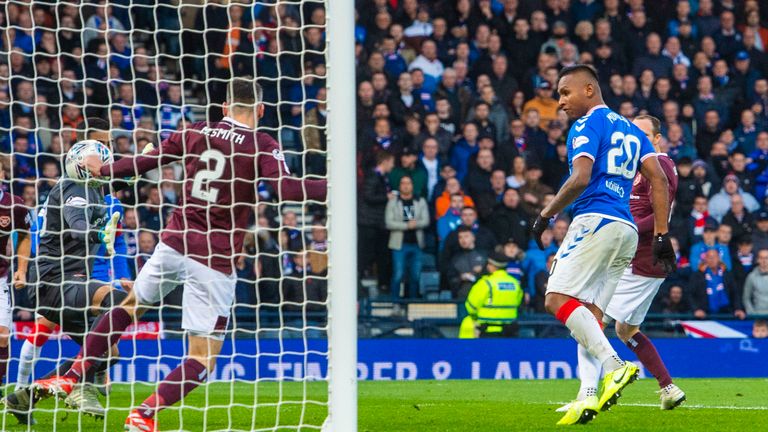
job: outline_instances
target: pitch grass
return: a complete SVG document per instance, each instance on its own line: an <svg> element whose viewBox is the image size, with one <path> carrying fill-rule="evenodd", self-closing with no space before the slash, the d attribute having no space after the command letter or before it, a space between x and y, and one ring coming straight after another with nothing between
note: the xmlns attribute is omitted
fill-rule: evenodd
<svg viewBox="0 0 768 432"><path fill-rule="evenodd" d="M371 432L481 431L485 432L559 430L553 426L560 417L554 410L577 392L578 384L573 380L545 380L541 381L441 381L361 382L359 386L359 430ZM609 412L600 414L590 425L575 427L593 431L768 431L768 379L682 379L677 382L689 394L686 404L670 413L658 410L657 386L653 379L642 379L625 390L619 405ZM159 417L160 430L223 431L248 430L318 430L325 416L327 395L324 382L278 384L271 382L258 384L240 383L234 385L215 383L198 389L187 398L185 408L164 410ZM136 385L133 400L128 385L115 385L110 400L110 409L104 422L61 409L54 414L55 401L49 400L40 403L35 414L39 424L32 428L17 425L13 417L7 414L0 425L6 431L120 431L129 408L141 402L152 390L151 386ZM256 411L251 407L255 399L260 405ZM312 399L315 403L301 404L303 399ZM206 412L199 408L207 404L210 408ZM227 408L232 400L238 405Z"/></svg>

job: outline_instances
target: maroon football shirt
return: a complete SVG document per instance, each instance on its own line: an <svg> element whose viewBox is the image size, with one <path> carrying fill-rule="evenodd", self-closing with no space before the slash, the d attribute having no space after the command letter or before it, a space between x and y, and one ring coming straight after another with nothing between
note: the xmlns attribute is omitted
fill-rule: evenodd
<svg viewBox="0 0 768 432"><path fill-rule="evenodd" d="M29 231L30 228L31 216L28 210L25 206L22 198L0 190L0 277L5 278L10 266L10 259L5 254L10 234L15 230Z"/></svg>
<svg viewBox="0 0 768 432"><path fill-rule="evenodd" d="M642 276L660 278L665 278L666 274L660 265L653 266L652 247L655 223L651 201L651 183L638 172L635 179L630 199L630 209L638 229L638 245L635 257L632 262L632 273ZM658 161L668 180L669 188L669 200L670 208L675 197L678 184L678 176L674 162L665 154L658 154Z"/></svg>
<svg viewBox="0 0 768 432"><path fill-rule="evenodd" d="M242 250L244 236L258 199L257 181L267 181L283 200L325 200L327 187L325 180L304 180L290 177L279 145L271 136L253 130L226 116L222 121L214 123L199 122L184 131L172 134L156 149L146 155L123 158L113 164L102 166L101 175L117 178L138 175L175 161L182 161L184 168L184 185L180 207L173 211L168 225L161 234L162 241L180 253L228 275L234 271L233 254Z"/></svg>

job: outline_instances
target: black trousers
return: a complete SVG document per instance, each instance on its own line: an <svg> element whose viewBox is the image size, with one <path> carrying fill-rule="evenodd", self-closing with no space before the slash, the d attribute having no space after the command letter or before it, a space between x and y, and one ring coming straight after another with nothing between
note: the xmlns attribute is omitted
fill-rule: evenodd
<svg viewBox="0 0 768 432"><path fill-rule="evenodd" d="M479 338L512 338L518 336L519 326L517 323L512 323L499 326L490 325L484 324L479 326L480 333ZM501 331L496 331L488 332L489 327L495 328L494 330L501 326Z"/></svg>
<svg viewBox="0 0 768 432"><path fill-rule="evenodd" d="M388 287L392 276L391 258L391 254L388 247L389 232L383 227L378 227L358 226L358 274L360 278L370 268L371 264L375 263L377 273L378 287Z"/></svg>

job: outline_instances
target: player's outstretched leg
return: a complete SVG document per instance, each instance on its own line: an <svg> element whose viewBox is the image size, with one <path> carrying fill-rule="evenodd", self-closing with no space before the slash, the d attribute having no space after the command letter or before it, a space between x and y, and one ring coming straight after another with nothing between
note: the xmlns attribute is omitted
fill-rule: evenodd
<svg viewBox="0 0 768 432"><path fill-rule="evenodd" d="M189 335L190 349L189 356L175 369L165 379L158 387L157 391L147 398L139 407L131 412L125 423L125 431L140 432L156 430L155 416L159 411L175 404L208 379L208 371L214 369L216 362L216 358L221 349L223 341L217 338Z"/></svg>
<svg viewBox="0 0 768 432"><path fill-rule="evenodd" d="M639 331L639 327L630 324L617 322L616 327L617 334L636 355L645 368L656 378L660 388L661 409L666 410L671 410L683 403L686 398L685 394L673 381L665 365L653 343L646 335Z"/></svg>
<svg viewBox="0 0 768 432"><path fill-rule="evenodd" d="M73 391L75 385L82 380L107 352L111 347L115 345L127 328L143 311L136 308L136 298L131 291L122 302L99 319L93 329L87 335L80 353L70 369L65 374L35 381L31 387L36 397L41 399L54 396L64 399Z"/></svg>
<svg viewBox="0 0 768 432"><path fill-rule="evenodd" d="M34 425L36 422L32 414L32 409L34 405L34 399L30 389L28 383L36 362L40 355L43 346L47 341L52 331L56 328L56 324L40 316L36 322L33 332L26 338L20 351L15 391L6 395L2 402L5 404L11 414L17 419L20 424L29 425Z"/></svg>
<svg viewBox="0 0 768 432"><path fill-rule="evenodd" d="M593 312L573 297L558 293L551 292L546 295L545 306L548 311L556 316L558 320L564 323L578 343L584 347L588 352L599 360L606 374L603 380L603 387L599 399L599 409L604 410L609 409L621 395L621 391L628 385L637 379L639 370L635 364L621 360L610 344Z"/></svg>

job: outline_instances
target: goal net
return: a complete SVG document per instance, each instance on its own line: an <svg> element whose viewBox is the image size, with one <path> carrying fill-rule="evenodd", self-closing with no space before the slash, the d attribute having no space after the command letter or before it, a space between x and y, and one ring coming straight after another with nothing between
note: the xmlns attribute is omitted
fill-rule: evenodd
<svg viewBox="0 0 768 432"><path fill-rule="evenodd" d="M352 89L352 7L339 6L335 30L328 0L268 0L264 1L180 0L157 2L146 0L27 1L7 0L0 5L0 155L3 193L20 196L30 215L28 233L14 215L10 223L0 214L0 235L10 234L9 247L0 254L10 265L7 282L19 267L17 249L27 233L32 239L32 258L25 286L11 291L10 356L4 382L4 396L24 388L77 355L84 332L38 314L51 286L41 283L36 269L47 257L39 244L49 216L63 217L64 211L45 211L64 168L64 156L74 143L87 138L107 142L116 159L139 154L197 121L219 122L228 84L234 77L251 76L263 87L264 114L257 129L274 137L282 147L281 161L296 178L317 179L347 175L351 179L337 188L329 181L329 201L286 201L264 180L252 185L258 191L250 226L235 261L236 292L221 353L207 382L156 415L160 430L343 430L332 426L333 417L355 423L355 281L354 252L331 253L333 242L354 241L353 197L335 213L328 203L353 188L354 127L349 115L337 129L346 139L350 156L341 154L335 164L329 150L337 139L329 133L334 103L355 111L351 91L331 83L344 81L331 75L345 73ZM105 419L95 421L64 398L38 401L31 410L21 413L3 405L2 430L121 430L130 410L138 407L187 356L190 336L181 328L185 306L181 281L179 286L146 313L121 336L114 365L86 380L98 391L98 403L105 408ZM105 309L93 305L92 281L108 281L116 290L131 291L133 281L154 252L173 212L181 209L186 169L177 161L135 178L115 179L101 189L106 196L86 206L121 213L115 255L90 254L86 282L73 295L63 283L58 287L60 320L67 320L72 311L91 327ZM348 61L332 67L334 33L338 49L349 49ZM348 342L343 350L334 352L333 329ZM342 224L348 228L331 242L329 233ZM332 263L346 260L343 277ZM333 375L348 378L335 388ZM65 226L56 236L71 235ZM73 273L62 263L60 274Z"/></svg>

